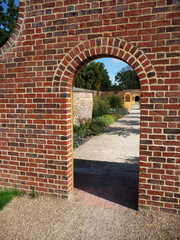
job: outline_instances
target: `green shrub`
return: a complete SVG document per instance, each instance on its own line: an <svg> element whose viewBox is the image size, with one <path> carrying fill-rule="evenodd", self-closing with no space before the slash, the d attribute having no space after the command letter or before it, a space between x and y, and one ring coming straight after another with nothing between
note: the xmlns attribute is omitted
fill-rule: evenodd
<svg viewBox="0 0 180 240"><path fill-rule="evenodd" d="M83 144L84 142L84 138L88 137L89 136L94 136L104 132L105 126L105 124L97 118L93 118L92 120L85 123L80 124L80 126L74 126L73 129L73 147L76 148Z"/></svg>
<svg viewBox="0 0 180 240"><path fill-rule="evenodd" d="M123 116L120 114L113 114L113 117L117 120L122 118Z"/></svg>
<svg viewBox="0 0 180 240"><path fill-rule="evenodd" d="M104 115L100 117L99 116L100 121L102 121L105 125L106 126L116 121L117 119L115 116L111 115Z"/></svg>
<svg viewBox="0 0 180 240"><path fill-rule="evenodd" d="M99 135L99 134L104 132L105 126L105 124L98 118L94 118L93 120L92 118L91 127L90 125L91 134L94 135Z"/></svg>
<svg viewBox="0 0 180 240"><path fill-rule="evenodd" d="M82 138L88 134L88 131L90 128L91 121L87 121L87 122L82 123L78 126L73 126L73 132L75 133Z"/></svg>
<svg viewBox="0 0 180 240"><path fill-rule="evenodd" d="M83 144L83 140L82 137L81 137L76 133L74 131L73 136L73 146L74 148L78 148L79 146Z"/></svg>
<svg viewBox="0 0 180 240"><path fill-rule="evenodd" d="M111 109L110 108L109 102L107 98L101 98L97 96L96 95L93 99L93 117L96 117L101 116L107 114L109 113L107 112Z"/></svg>
<svg viewBox="0 0 180 240"><path fill-rule="evenodd" d="M123 107L119 109L110 109L109 113L114 115L115 114L124 116L125 115L129 114L128 110Z"/></svg>
<svg viewBox="0 0 180 240"><path fill-rule="evenodd" d="M90 121L84 122L83 120L82 123L78 126L73 126L73 147L76 148L83 144L85 140L85 137L98 135L104 132L106 126L112 123L123 116L124 115L128 113L124 108L116 109L110 109L110 107L108 101L109 97L106 97L100 98L96 96L94 99L93 115L97 115L97 117L95 117ZM106 114L109 112L111 114ZM105 113L105 114L102 113L106 112Z"/></svg>
<svg viewBox="0 0 180 240"><path fill-rule="evenodd" d="M118 109L122 108L122 98L118 95L113 95L109 97L109 103L111 108L114 109Z"/></svg>
<svg viewBox="0 0 180 240"><path fill-rule="evenodd" d="M87 122L82 123L78 126L73 126L73 147L76 148L83 144L83 138L87 136L91 135L90 127L91 121L87 121Z"/></svg>

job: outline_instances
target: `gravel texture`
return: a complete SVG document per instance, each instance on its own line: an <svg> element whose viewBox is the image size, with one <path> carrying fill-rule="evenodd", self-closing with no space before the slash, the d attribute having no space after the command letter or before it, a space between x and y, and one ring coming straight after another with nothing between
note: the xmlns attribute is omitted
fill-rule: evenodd
<svg viewBox="0 0 180 240"><path fill-rule="evenodd" d="M140 211L139 212L128 209L121 210L117 210L80 205L70 200L62 200L58 198L45 196L41 196L35 199L31 199L25 196L26 197L14 198L0 213L0 240L98 240L96 239L105 240L180 240L180 216L170 215L163 213Z"/></svg>

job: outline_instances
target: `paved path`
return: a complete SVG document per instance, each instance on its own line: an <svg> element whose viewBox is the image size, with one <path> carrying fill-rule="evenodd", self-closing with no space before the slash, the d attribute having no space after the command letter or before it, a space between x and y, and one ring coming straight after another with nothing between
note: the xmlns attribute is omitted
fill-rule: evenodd
<svg viewBox="0 0 180 240"><path fill-rule="evenodd" d="M128 115L112 124L107 128L105 133L95 137L74 151L75 179L74 201L84 204L95 206L98 206L110 208L117 208L128 207L133 209L137 209L138 189L138 177L139 155L139 143L140 121L140 111L137 105L135 105Z"/></svg>

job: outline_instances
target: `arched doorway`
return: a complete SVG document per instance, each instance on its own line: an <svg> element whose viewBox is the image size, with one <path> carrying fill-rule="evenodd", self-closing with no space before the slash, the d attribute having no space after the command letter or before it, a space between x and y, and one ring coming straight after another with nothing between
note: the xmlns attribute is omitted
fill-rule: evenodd
<svg viewBox="0 0 180 240"><path fill-rule="evenodd" d="M124 96L124 107L128 109L129 110L131 110L132 102L132 97L130 93L128 92L126 92Z"/></svg>
<svg viewBox="0 0 180 240"><path fill-rule="evenodd" d="M139 107L140 109L141 101L140 93L133 93L132 98L132 105L139 105Z"/></svg>
<svg viewBox="0 0 180 240"><path fill-rule="evenodd" d="M60 95L62 98L64 103L63 105L66 116L64 119L64 123L67 127L59 137L63 140L60 147L64 149L62 157L65 161L64 163L67 169L66 184L63 189L66 189L68 195L72 192L73 184L73 165L72 161L73 157L72 146L72 131L71 110L70 106L71 102L71 94L73 82L77 74L81 69L84 65L93 60L102 57L112 57L120 59L128 63L136 72L139 78L141 86L142 102L144 97L146 102L148 94L149 88L149 79L153 78L156 74L150 61L142 51L132 44L123 40L116 38L108 38L100 38L94 39L81 43L77 46L71 50L66 55L62 60L55 73L54 78L54 87L56 91L60 91ZM140 171L140 178L143 182L143 176ZM141 120L143 116L144 116L145 112L141 112ZM140 166L141 164L141 152L140 154ZM146 140L146 136L141 136L141 138L145 137ZM147 69L146 66L150 66Z"/></svg>
<svg viewBox="0 0 180 240"><path fill-rule="evenodd" d="M139 102L140 101L140 97L139 96L135 96L135 102Z"/></svg>
<svg viewBox="0 0 180 240"><path fill-rule="evenodd" d="M108 69L112 77L113 72L110 66L115 66L117 75L117 69L120 70L125 63L112 58L101 58L87 64L80 72L75 80L73 90L73 138L74 152L73 156L74 164L74 193L73 200L81 205L85 205L105 207L116 209L125 207L137 209L138 189L139 159L139 130L140 126L139 121L140 117L139 110L131 110L127 116L128 111L123 108L118 109L111 107L111 111L107 110L111 97L117 95L104 96L103 90L105 94L114 94L111 92L107 92L104 87L106 86L108 91L109 87L106 73ZM102 134L95 134L93 125L99 131L98 124L102 123L100 119L104 117L111 117L119 113L127 112L123 118L120 118L105 129ZM87 96L90 88L100 89L103 84L103 89L101 93L103 97L97 96L99 91L94 91L94 109L91 120L86 120L86 107L88 107ZM74 91L79 91L79 95L78 102L80 106L78 111L81 111L81 120L78 125L75 121L76 117L75 111L77 102ZM126 92L124 105L130 106L131 94ZM104 104L97 111L98 103ZM86 95L81 94L85 91ZM123 94L124 90L119 93ZM104 79L106 75L106 83ZM133 85L133 79L131 79ZM96 81L98 81L98 86Z"/></svg>

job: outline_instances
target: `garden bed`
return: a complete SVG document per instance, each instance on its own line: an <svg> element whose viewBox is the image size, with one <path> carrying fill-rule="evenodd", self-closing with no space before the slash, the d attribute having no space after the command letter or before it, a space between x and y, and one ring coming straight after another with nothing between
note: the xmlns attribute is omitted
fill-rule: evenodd
<svg viewBox="0 0 180 240"><path fill-rule="evenodd" d="M88 121L84 123L82 123L78 126L74 126L73 129L73 147L76 148L90 140L91 138L104 132L107 126L119 119L123 117L124 115L128 114L128 111L125 109L118 109L120 110L111 109L108 114L98 117L94 118L90 121Z"/></svg>

